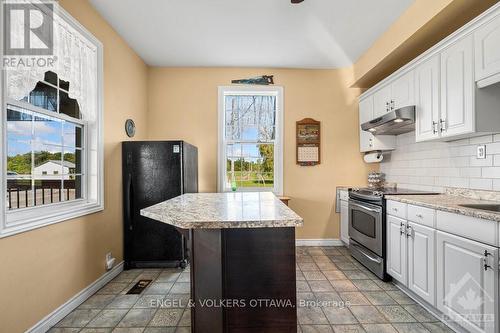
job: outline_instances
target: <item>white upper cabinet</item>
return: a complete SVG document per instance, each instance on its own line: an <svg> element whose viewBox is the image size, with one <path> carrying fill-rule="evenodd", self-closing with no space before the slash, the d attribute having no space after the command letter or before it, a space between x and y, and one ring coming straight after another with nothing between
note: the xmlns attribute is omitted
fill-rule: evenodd
<svg viewBox="0 0 500 333"><path fill-rule="evenodd" d="M473 49L473 35L468 35L441 51L441 76L440 80L441 84L441 110L440 129L442 137L450 137L474 132L475 128L474 109L474 96Z"/></svg>
<svg viewBox="0 0 500 333"><path fill-rule="evenodd" d="M389 85L384 87L383 87L377 91L373 94L374 109L373 118L371 119L377 118L382 116L389 111L391 106L390 102L391 98L391 86Z"/></svg>
<svg viewBox="0 0 500 333"><path fill-rule="evenodd" d="M375 117L373 116L374 112L374 105L373 100L374 100L373 96L368 96L368 97L362 100L360 100L359 105L359 123L362 124L369 121L373 120Z"/></svg>
<svg viewBox="0 0 500 333"><path fill-rule="evenodd" d="M437 308L452 320L457 322L471 333L496 333L495 324L495 317L498 317L498 267L498 249L484 244L438 231L437 238Z"/></svg>
<svg viewBox="0 0 500 333"><path fill-rule="evenodd" d="M414 75L413 70L398 77L392 82L376 91L373 95L374 110L373 119L382 116L386 113L405 106L414 105Z"/></svg>
<svg viewBox="0 0 500 333"><path fill-rule="evenodd" d="M440 58L439 54L434 56L418 66L415 70L415 94L416 116L416 122L415 126L416 132L416 142L439 138L439 127L440 105L439 86Z"/></svg>
<svg viewBox="0 0 500 333"><path fill-rule="evenodd" d="M474 33L475 45L475 78L479 86L483 86L499 82L500 80L500 14L487 23L479 27Z"/></svg>
<svg viewBox="0 0 500 333"><path fill-rule="evenodd" d="M403 107L413 105L415 104L414 97L414 71L409 71L409 72L397 78L392 82L391 87L391 97L389 102L390 104L390 111Z"/></svg>
<svg viewBox="0 0 500 333"><path fill-rule="evenodd" d="M395 136L375 136L371 133L363 130L359 126L360 140L360 152L366 152L378 150L393 150L395 147ZM374 112L374 96L371 95L359 101L359 122L361 124L372 120L376 117L373 116Z"/></svg>

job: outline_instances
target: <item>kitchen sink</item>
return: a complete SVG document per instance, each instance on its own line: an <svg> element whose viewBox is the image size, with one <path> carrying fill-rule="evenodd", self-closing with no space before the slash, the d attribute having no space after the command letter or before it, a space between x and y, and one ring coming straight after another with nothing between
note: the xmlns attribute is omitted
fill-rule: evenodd
<svg viewBox="0 0 500 333"><path fill-rule="evenodd" d="M500 204L462 204L458 206L468 208L477 209L490 211L499 212L500 212Z"/></svg>

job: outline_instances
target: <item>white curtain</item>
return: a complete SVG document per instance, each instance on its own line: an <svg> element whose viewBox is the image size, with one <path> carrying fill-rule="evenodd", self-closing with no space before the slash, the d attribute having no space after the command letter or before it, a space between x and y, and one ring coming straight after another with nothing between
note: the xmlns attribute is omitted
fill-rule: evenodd
<svg viewBox="0 0 500 333"><path fill-rule="evenodd" d="M74 29L64 19L54 14L54 54L56 57L55 68L41 67L34 66L30 67L18 67L18 69L10 69L6 70L7 87L7 93L9 97L16 100L20 100L29 94L35 87L38 81L43 80L45 72L50 70L56 73L60 79L69 82L69 97L77 100L79 105L82 118L87 121L92 122L96 121L97 109L97 50L94 45ZM23 33L23 29L18 29L17 33Z"/></svg>

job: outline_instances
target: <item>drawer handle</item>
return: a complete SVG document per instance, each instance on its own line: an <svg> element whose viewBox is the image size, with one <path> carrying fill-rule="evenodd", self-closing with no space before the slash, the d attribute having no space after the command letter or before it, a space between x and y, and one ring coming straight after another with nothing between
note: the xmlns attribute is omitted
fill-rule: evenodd
<svg viewBox="0 0 500 333"><path fill-rule="evenodd" d="M393 211L397 212L399 210L396 208L392 208Z"/></svg>
<svg viewBox="0 0 500 333"><path fill-rule="evenodd" d="M416 214L416 217L421 218L423 218L423 215L421 214Z"/></svg>

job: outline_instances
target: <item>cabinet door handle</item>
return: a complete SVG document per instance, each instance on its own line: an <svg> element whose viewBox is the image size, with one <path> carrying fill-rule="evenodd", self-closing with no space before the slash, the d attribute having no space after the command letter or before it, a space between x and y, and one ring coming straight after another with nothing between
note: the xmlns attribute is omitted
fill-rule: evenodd
<svg viewBox="0 0 500 333"><path fill-rule="evenodd" d="M445 119L441 119L440 122L440 130L441 132L445 132L447 130L446 125L446 121Z"/></svg>
<svg viewBox="0 0 500 333"><path fill-rule="evenodd" d="M438 132L438 122L433 121L432 123L433 129L433 134L437 134Z"/></svg>
<svg viewBox="0 0 500 333"><path fill-rule="evenodd" d="M388 102L386 102L386 112L388 112L390 108L390 103Z"/></svg>
<svg viewBox="0 0 500 333"><path fill-rule="evenodd" d="M484 264L483 267L484 265L484 270L487 271L489 269L493 270L492 266L488 265L487 261L484 257L483 259Z"/></svg>
<svg viewBox="0 0 500 333"><path fill-rule="evenodd" d="M414 231L413 227L412 227L408 225L407 228L406 236L407 238L412 237L413 237L414 233Z"/></svg>
<svg viewBox="0 0 500 333"><path fill-rule="evenodd" d="M492 254L487 251L489 250L485 250L484 253L483 262L484 270L487 271L488 269L492 269L493 270L492 266L488 265L488 256L492 256Z"/></svg>
<svg viewBox="0 0 500 333"><path fill-rule="evenodd" d="M393 100L389 101L391 102L391 110L394 110L395 108L395 101Z"/></svg>
<svg viewBox="0 0 500 333"><path fill-rule="evenodd" d="M406 230L406 227L404 223L402 221L400 224L400 235L401 235L405 234Z"/></svg>

